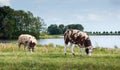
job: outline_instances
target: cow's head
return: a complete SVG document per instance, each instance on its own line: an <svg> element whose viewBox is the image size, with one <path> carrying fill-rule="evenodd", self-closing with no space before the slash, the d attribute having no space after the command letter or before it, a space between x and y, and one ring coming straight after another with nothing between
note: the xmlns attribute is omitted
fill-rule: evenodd
<svg viewBox="0 0 120 70"><path fill-rule="evenodd" d="M85 50L85 51L88 56L92 56L91 55L93 49L89 47L88 46Z"/></svg>
<svg viewBox="0 0 120 70"><path fill-rule="evenodd" d="M30 40L29 47L30 52L34 52L34 48L36 44L36 43L31 41Z"/></svg>
<svg viewBox="0 0 120 70"><path fill-rule="evenodd" d="M84 45L86 49L85 50L86 54L89 56L91 56L92 50L92 45L90 39L89 38L85 40Z"/></svg>

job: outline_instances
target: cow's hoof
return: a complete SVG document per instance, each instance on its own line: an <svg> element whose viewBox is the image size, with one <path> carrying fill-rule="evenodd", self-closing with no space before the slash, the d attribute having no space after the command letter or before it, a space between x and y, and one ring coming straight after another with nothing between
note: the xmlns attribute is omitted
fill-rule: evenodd
<svg viewBox="0 0 120 70"><path fill-rule="evenodd" d="M89 54L86 56L91 56L91 54Z"/></svg>

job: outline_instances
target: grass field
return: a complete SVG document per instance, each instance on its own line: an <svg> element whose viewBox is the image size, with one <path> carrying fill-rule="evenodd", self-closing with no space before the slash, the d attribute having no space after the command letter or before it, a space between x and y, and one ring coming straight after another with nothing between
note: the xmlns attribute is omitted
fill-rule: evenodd
<svg viewBox="0 0 120 70"><path fill-rule="evenodd" d="M0 70L119 70L120 68L120 49L116 48L117 49L98 48L94 49L92 56L81 56L80 53L80 49L77 47L74 48L76 55L77 56L72 56L69 48L67 48L67 56L64 55L64 48L60 46L55 47L54 48L52 44L46 45L39 45L36 48L34 53L31 53L28 51L25 52L22 46L21 51L18 51L17 43L7 43L5 44L1 43L0 46Z"/></svg>

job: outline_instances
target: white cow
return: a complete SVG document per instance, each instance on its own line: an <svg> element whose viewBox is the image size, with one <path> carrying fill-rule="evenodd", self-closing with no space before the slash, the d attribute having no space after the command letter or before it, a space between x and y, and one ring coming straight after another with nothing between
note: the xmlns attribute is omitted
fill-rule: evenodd
<svg viewBox="0 0 120 70"><path fill-rule="evenodd" d="M25 51L27 47L31 52L33 52L35 47L37 43L37 41L35 37L31 35L27 34L21 34L18 39L18 43L19 51L22 44L24 45L24 49Z"/></svg>
<svg viewBox="0 0 120 70"><path fill-rule="evenodd" d="M70 47L73 55L75 55L73 50L74 46L73 44L77 44L81 49L82 53L83 56L83 51L84 53L83 48L85 48L86 54L90 56L91 55L92 47L91 41L89 37L86 33L79 30L68 29L64 34L64 41L65 43L64 52L66 56L66 47L68 44L69 43L70 43Z"/></svg>

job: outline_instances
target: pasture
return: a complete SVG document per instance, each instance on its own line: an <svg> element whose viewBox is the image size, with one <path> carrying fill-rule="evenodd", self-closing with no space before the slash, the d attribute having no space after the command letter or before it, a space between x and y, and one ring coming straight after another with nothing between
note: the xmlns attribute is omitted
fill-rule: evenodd
<svg viewBox="0 0 120 70"><path fill-rule="evenodd" d="M74 48L76 56L72 56L71 52L69 48L67 48L67 56L64 55L64 47L59 46L55 47L53 47L53 44L45 45L37 45L37 46L34 53L31 53L27 51L25 52L23 48L24 47L21 47L21 51L18 51L18 48L17 43L5 43L7 44L0 43L0 70L119 70L120 68L120 49L118 48L111 49L107 48L101 48L97 47L92 53L92 56L83 56L79 55L81 54L79 47L76 47Z"/></svg>

